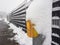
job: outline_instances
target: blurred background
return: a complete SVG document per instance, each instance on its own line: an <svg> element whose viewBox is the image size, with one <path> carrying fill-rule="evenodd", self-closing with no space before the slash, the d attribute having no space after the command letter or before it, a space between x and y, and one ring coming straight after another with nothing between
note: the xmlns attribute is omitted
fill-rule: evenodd
<svg viewBox="0 0 60 45"><path fill-rule="evenodd" d="M51 16L52 4L52 0L33 0L33 1L27 11L27 16L26 14L27 19L26 17L27 21L29 19L35 24L37 25L35 27L38 32L39 33L40 33L46 36L46 38L43 44L44 45L51 45ZM6 17L6 14L7 16L10 12L11 14L11 11L18 7L24 0L0 0L0 18L2 18L2 19ZM18 28L12 24L10 24L11 28L15 30L13 31L18 33L18 34L15 38L17 41L18 42L22 44L28 45L32 45L32 38L27 37L27 35L20 29L22 28Z"/></svg>

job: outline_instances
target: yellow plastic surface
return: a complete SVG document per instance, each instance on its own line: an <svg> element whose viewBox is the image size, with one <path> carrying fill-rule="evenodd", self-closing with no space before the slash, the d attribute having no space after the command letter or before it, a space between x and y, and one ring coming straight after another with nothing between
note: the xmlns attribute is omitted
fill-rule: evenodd
<svg viewBox="0 0 60 45"><path fill-rule="evenodd" d="M27 35L32 38L34 38L38 36L38 33L34 27L34 23L33 25L30 20L28 20L26 21L27 31Z"/></svg>

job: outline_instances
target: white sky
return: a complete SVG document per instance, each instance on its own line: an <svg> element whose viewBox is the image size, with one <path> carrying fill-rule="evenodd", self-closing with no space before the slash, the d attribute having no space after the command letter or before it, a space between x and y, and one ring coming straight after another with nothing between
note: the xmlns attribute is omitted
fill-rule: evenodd
<svg viewBox="0 0 60 45"><path fill-rule="evenodd" d="M0 0L0 11L8 12L8 13L13 10L18 6L20 6L18 5L24 1L25 0Z"/></svg>
<svg viewBox="0 0 60 45"><path fill-rule="evenodd" d="M35 23L36 24L36 29L37 29L38 33L41 33L43 34L47 37L43 45L52 45L50 44L51 43L51 10L52 10L52 0L34 0L27 11L27 19L31 19L33 23ZM12 10L14 10L17 6L19 6L20 3L23 2L24 0L0 0L0 11L3 11L3 12L10 13ZM27 40L28 43L28 40L31 40L29 39L27 40L27 38L25 40ZM23 37L23 36L22 36ZM30 43L31 43L31 42ZM28 45L28 44L27 44ZM31 45L31 44L30 45Z"/></svg>

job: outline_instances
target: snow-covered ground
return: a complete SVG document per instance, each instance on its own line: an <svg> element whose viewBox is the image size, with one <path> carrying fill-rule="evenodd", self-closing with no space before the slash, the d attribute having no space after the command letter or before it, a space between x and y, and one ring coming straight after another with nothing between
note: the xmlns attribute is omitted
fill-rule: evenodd
<svg viewBox="0 0 60 45"><path fill-rule="evenodd" d="M34 0L31 4L28 10L27 11L27 21L29 19L34 23L36 24L36 27L35 27L39 34L40 33L41 33L46 36L46 38L43 45L52 45L50 44L51 42L51 16L52 4L52 0ZM22 2L25 0L0 0L0 11L4 12L9 13L15 8ZM19 34L15 36L17 37L15 38L19 43L27 45L32 45L32 38L27 37L27 35L20 29L22 28L18 28L12 24L10 24L11 28L13 28L15 33L16 32Z"/></svg>

